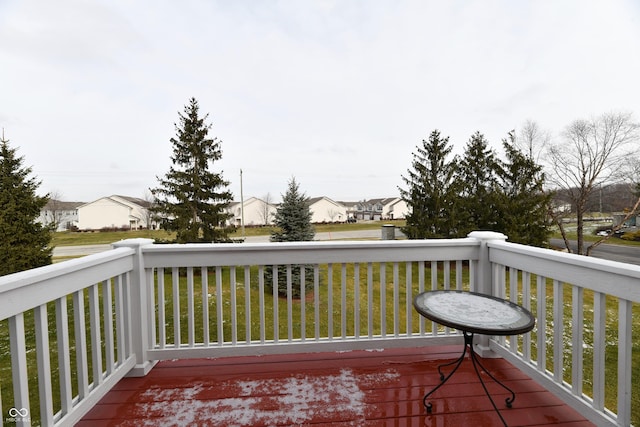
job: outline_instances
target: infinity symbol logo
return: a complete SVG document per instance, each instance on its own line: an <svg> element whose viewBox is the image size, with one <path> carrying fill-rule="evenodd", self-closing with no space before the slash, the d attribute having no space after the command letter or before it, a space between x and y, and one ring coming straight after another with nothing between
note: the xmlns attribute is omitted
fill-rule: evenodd
<svg viewBox="0 0 640 427"><path fill-rule="evenodd" d="M19 409L19 410L15 408L11 408L8 413L9 413L9 416L14 417L14 418L19 416L20 417L26 417L28 414L28 410L27 408L23 408Z"/></svg>

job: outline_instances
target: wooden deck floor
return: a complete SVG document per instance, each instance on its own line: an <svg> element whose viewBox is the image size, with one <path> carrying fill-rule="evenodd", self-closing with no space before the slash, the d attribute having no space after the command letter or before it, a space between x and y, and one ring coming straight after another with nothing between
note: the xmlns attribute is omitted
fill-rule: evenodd
<svg viewBox="0 0 640 427"><path fill-rule="evenodd" d="M373 351L354 351L348 352L167 361L159 363L145 378L124 378L77 425L83 427L118 426L343 426L470 426L477 427L502 425L485 394L468 358L446 384L433 394L433 414L427 415L422 404L422 396L440 382L436 365L458 357L461 347L427 347ZM517 393L513 408L506 408L504 400L508 395L485 375L489 389L509 426L592 426L583 417L503 359L483 359L484 366Z"/></svg>

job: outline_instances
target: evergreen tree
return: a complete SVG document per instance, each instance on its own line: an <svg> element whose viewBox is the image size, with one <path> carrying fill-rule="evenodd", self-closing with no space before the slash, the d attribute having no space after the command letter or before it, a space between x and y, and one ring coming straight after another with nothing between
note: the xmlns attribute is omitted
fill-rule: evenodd
<svg viewBox="0 0 640 427"><path fill-rule="evenodd" d="M276 211L274 223L276 229L271 235L270 240L274 242L297 241L312 241L315 235L315 231L311 223L311 213L307 196L299 191L299 186L294 177L289 182L287 191L283 196L283 201L278 207Z"/></svg>
<svg viewBox="0 0 640 427"><path fill-rule="evenodd" d="M496 173L498 166L498 161L493 150L488 147L488 142L480 132L475 132L467 143L459 168L457 178L461 184L460 201L457 220L457 236L462 237L475 230L488 230L497 231L497 203L496 199L497 181Z"/></svg>
<svg viewBox="0 0 640 427"><path fill-rule="evenodd" d="M168 231L175 231L177 243L198 242L220 242L229 241L228 236L230 229L225 222L231 217L225 210L232 200L232 194L227 188L229 182L224 180L221 173L216 173L210 170L215 162L222 158L221 143L217 138L209 138L208 134L212 124L205 124L208 114L203 117L199 117L199 106L196 98L191 98L184 108L184 113L179 113L179 123L175 125L176 137L169 139L173 146L172 165L168 173L162 178L158 178L159 187L150 190L155 199L155 205L151 211L161 219L161 227Z"/></svg>
<svg viewBox="0 0 640 427"><path fill-rule="evenodd" d="M51 264L52 253L53 249L50 245L51 239L51 230L37 221L40 211L47 203L48 197L41 197L36 195L36 191L40 184L35 178L29 177L32 168L23 167L23 158L16 156L16 149L11 148L3 133L0 143L0 207L0 267L0 276L16 272Z"/></svg>
<svg viewBox="0 0 640 427"><path fill-rule="evenodd" d="M274 223L276 230L271 234L270 241L275 242L312 241L315 235L315 231L311 223L311 213L308 199L305 194L300 192L298 183L293 177L289 182L287 191L283 196L283 201L277 208ZM290 270L291 278L291 295L296 298L301 296L303 287L303 276L304 278L304 290L311 290L313 286L314 274L313 265L292 265ZM288 272L286 266L280 266L275 270L270 266L265 269L265 274L267 289L272 289L276 281L279 295L288 295ZM273 277L277 273L277 280Z"/></svg>
<svg viewBox="0 0 640 427"><path fill-rule="evenodd" d="M402 178L409 188L405 189L400 188L400 194L410 210L406 218L406 226L402 228L403 233L411 239L450 237L454 231L453 226L456 213L455 205L458 198L458 190L455 179L456 167L456 157L451 162L447 159L451 153L453 147L449 144L449 137L443 138L438 130L433 130L430 135L428 141L422 140L422 147L417 146L417 151L413 154L412 169L408 170L408 176Z"/></svg>
<svg viewBox="0 0 640 427"><path fill-rule="evenodd" d="M497 197L497 208L498 212L496 229L508 236L509 240L513 242L536 246L544 246L550 234L548 212L553 195L544 191L544 184L545 178L542 167L534 161L532 152L526 155L516 147L514 133L510 132L507 139L502 140L506 156L506 161L500 163L497 173L499 180L499 191Z"/></svg>

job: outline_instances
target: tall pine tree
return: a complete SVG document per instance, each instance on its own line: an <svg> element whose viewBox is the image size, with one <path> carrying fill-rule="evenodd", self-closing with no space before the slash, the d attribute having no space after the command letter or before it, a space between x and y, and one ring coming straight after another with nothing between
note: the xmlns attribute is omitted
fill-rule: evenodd
<svg viewBox="0 0 640 427"><path fill-rule="evenodd" d="M409 208L409 212L406 218L406 226L402 228L403 233L411 239L450 237L454 231L453 227L456 214L455 204L458 199L458 190L455 179L456 167L456 158L448 159L453 148L449 143L449 137L442 137L438 130L433 130L430 135L428 140L422 140L422 147L418 146L417 151L413 154L412 169L408 170L408 176L401 179L408 185L407 190L400 188L400 193Z"/></svg>
<svg viewBox="0 0 640 427"><path fill-rule="evenodd" d="M37 196L36 191L41 183L31 176L31 168L23 166L23 158L16 156L16 150L9 146L9 141L4 139L4 131L0 143L0 207L0 272L0 276L16 272L51 264L52 253L51 240L51 230L36 221L42 209L46 204L49 198Z"/></svg>
<svg viewBox="0 0 640 427"><path fill-rule="evenodd" d="M173 146L172 165L168 173L162 178L158 178L159 187L150 190L156 200L152 212L161 219L161 227L168 231L175 231L177 243L198 242L218 242L229 241L228 236L230 229L226 224L230 216L225 210L232 200L232 193L227 189L229 182L224 180L221 172L216 174L211 169L216 161L222 158L221 143L217 138L207 137L212 125L205 122L209 114L199 117L199 103L192 97L184 108L184 113L179 113L179 123L175 125L176 137L169 139Z"/></svg>
<svg viewBox="0 0 640 427"><path fill-rule="evenodd" d="M488 142L480 132L476 132L471 137L466 146L459 168L457 178L461 184L460 201L457 220L457 237L462 237L475 230L490 230L497 231L497 202L496 198L497 182L496 172L498 167L498 161L493 150L489 148Z"/></svg>
<svg viewBox="0 0 640 427"><path fill-rule="evenodd" d="M500 162L497 172L499 183L499 190L497 196L497 206L498 211L496 229L508 236L509 240L513 242L536 246L545 246L550 233L550 220L548 214L551 201L553 194L545 191L544 186L545 178L542 167L535 162L532 152L525 154L516 146L514 133L510 132L507 139L502 139L506 157L505 162Z"/></svg>

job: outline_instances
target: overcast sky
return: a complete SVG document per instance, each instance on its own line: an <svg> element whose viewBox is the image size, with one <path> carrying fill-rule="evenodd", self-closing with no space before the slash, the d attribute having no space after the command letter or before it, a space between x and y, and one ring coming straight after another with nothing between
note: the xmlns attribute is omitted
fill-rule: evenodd
<svg viewBox="0 0 640 427"><path fill-rule="evenodd" d="M497 150L508 131L531 119L555 135L573 120L612 111L629 111L640 119L640 0L515 0L491 1L317 0L245 1L183 0L0 0L0 127L41 183L40 191L60 194L63 200L87 202L112 194L140 197L169 169L174 124L190 97L195 97L213 125L211 133L222 141L223 159L215 164L215 171L222 171L236 200L240 200L240 168L243 172L244 197L267 195L279 201L293 175L306 195L346 200L397 196L417 145L435 128L449 137L460 154L472 133L480 130Z"/></svg>

